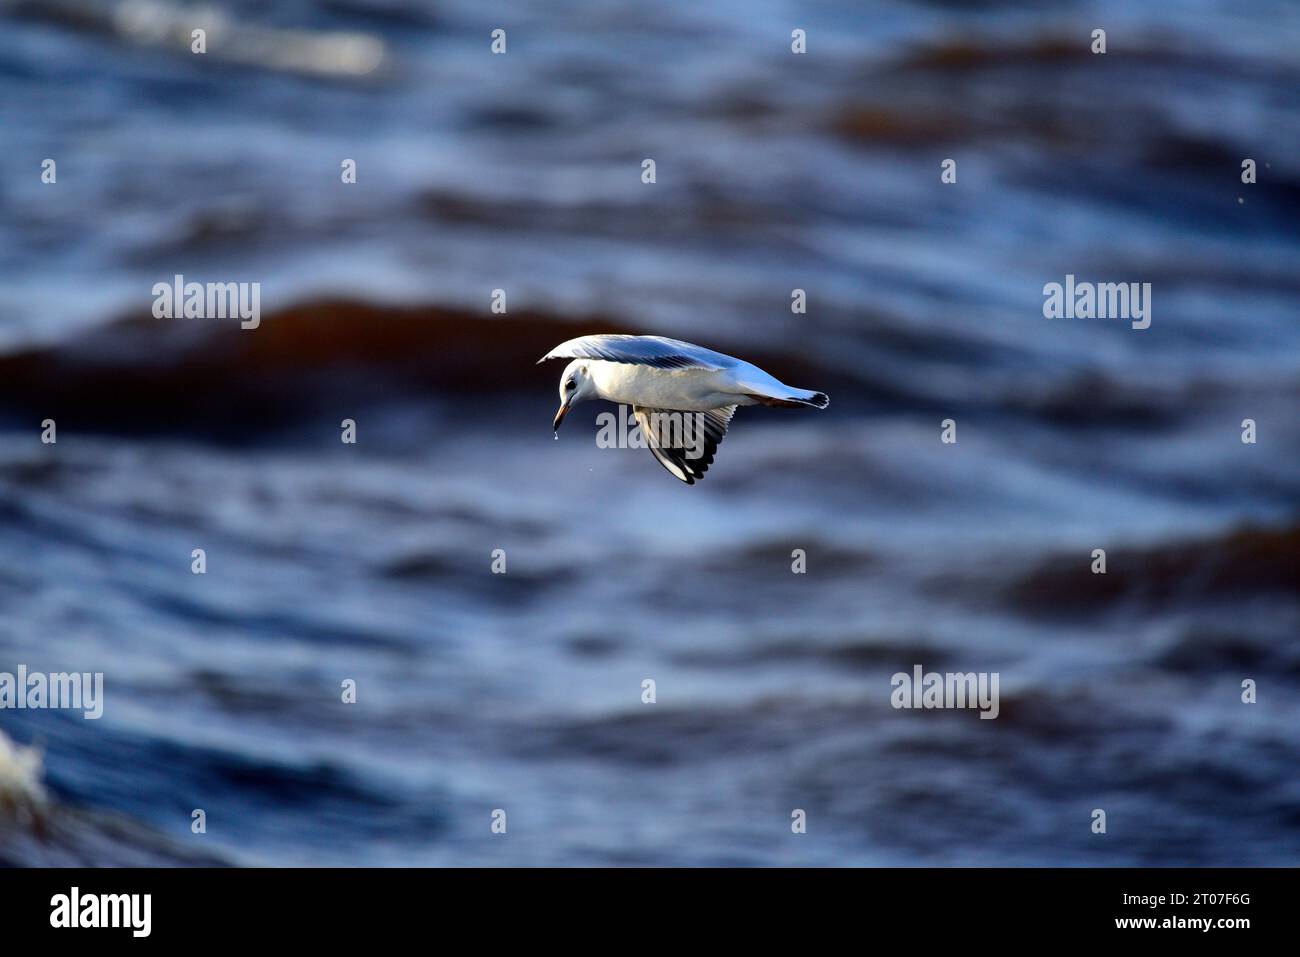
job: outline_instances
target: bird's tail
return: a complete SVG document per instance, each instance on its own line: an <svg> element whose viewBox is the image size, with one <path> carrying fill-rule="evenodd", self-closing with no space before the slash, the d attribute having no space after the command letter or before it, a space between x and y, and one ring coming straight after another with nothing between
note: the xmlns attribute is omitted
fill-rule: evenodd
<svg viewBox="0 0 1300 957"><path fill-rule="evenodd" d="M779 395L770 395L758 396L761 403L768 406L785 407L811 407L824 410L829 404L829 398L825 393L806 390L791 389Z"/></svg>

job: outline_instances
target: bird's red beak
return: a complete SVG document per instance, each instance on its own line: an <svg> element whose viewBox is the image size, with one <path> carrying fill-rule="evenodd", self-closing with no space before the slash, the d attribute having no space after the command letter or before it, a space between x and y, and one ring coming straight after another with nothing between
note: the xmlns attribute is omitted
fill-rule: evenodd
<svg viewBox="0 0 1300 957"><path fill-rule="evenodd" d="M557 412L553 422L553 431L557 432L570 407L567 402L561 406Z"/></svg>

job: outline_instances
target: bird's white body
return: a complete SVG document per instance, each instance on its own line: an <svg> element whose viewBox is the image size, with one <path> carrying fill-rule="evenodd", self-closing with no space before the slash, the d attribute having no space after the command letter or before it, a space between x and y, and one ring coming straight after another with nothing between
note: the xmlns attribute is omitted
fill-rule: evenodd
<svg viewBox="0 0 1300 957"><path fill-rule="evenodd" d="M686 342L659 336L588 335L564 342L541 359L573 358L562 374L560 386L561 405L553 423L556 430L573 404L596 398L631 406L651 452L664 468L684 483L692 484L705 474L738 406L758 405L825 408L830 401L824 393L790 387L751 363ZM681 439L663 425L663 413L695 413L702 438L699 448L686 450Z"/></svg>
<svg viewBox="0 0 1300 957"><path fill-rule="evenodd" d="M742 385L735 375L736 369L718 370L693 368L669 370L603 360L587 360L589 374L600 398L610 401L648 408L703 412L731 405L753 405L761 402L751 385ZM772 395L788 388L758 368L747 363L740 363L748 374L749 382L759 382L765 377L773 388Z"/></svg>

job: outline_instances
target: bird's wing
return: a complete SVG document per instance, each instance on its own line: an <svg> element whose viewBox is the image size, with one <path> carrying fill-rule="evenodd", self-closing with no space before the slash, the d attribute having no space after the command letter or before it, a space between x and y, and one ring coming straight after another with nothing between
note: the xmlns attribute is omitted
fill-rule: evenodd
<svg viewBox="0 0 1300 957"><path fill-rule="evenodd" d="M650 366L665 369L685 369L720 370L736 364L738 360L687 342L655 336L603 334L579 337L562 343L541 359L539 363L552 358L584 358Z"/></svg>
<svg viewBox="0 0 1300 957"><path fill-rule="evenodd" d="M718 447L726 433L736 406L732 405L704 412L679 412L634 406L634 415L650 450L658 462L675 477L689 485L701 479L712 463ZM698 448L701 454L691 457Z"/></svg>

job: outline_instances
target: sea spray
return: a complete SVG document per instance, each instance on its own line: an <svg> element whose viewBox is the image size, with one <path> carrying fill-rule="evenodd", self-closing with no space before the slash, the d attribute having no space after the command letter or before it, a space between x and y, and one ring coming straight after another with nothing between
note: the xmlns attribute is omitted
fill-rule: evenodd
<svg viewBox="0 0 1300 957"><path fill-rule="evenodd" d="M43 760L41 752L33 747L24 747L13 742L0 730L0 822L7 817L16 817L20 820L25 820L37 815L43 810L47 800L46 793L41 782Z"/></svg>

